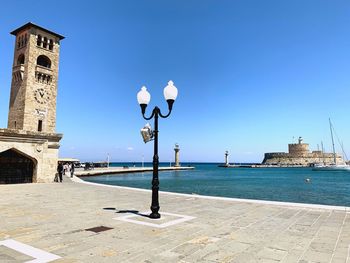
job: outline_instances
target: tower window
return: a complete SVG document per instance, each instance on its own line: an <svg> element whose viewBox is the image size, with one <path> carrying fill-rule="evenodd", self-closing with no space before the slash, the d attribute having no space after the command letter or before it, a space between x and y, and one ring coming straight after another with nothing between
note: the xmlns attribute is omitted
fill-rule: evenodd
<svg viewBox="0 0 350 263"><path fill-rule="evenodd" d="M48 41L47 37L44 37L43 46L43 48L47 48Z"/></svg>
<svg viewBox="0 0 350 263"><path fill-rule="evenodd" d="M39 120L38 123L38 131L41 132L42 130L42 120Z"/></svg>
<svg viewBox="0 0 350 263"><path fill-rule="evenodd" d="M39 65L47 68L51 68L51 62L49 58L43 55L40 55L37 59L37 65Z"/></svg>
<svg viewBox="0 0 350 263"><path fill-rule="evenodd" d="M22 55L19 55L17 62L17 65L21 65L24 64L25 60L25 58L24 54L20 54Z"/></svg>
<svg viewBox="0 0 350 263"><path fill-rule="evenodd" d="M51 38L49 41L49 50L51 50L52 52L53 48L53 41Z"/></svg>
<svg viewBox="0 0 350 263"><path fill-rule="evenodd" d="M37 37L37 46L41 46L42 42L42 37L43 36L39 35Z"/></svg>

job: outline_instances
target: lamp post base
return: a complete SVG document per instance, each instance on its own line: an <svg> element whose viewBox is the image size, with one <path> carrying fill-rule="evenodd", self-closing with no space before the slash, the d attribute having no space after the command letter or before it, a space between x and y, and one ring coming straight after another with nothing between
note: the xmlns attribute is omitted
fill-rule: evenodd
<svg viewBox="0 0 350 263"><path fill-rule="evenodd" d="M152 219L158 219L162 216L158 213L153 213L153 212L148 216Z"/></svg>

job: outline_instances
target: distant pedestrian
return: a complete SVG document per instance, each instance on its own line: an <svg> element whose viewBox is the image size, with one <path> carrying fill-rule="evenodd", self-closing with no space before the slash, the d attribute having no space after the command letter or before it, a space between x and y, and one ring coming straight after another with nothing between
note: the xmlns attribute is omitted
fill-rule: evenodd
<svg viewBox="0 0 350 263"><path fill-rule="evenodd" d="M63 178L62 180L62 177L63 174L64 168L61 162L60 164L59 162L57 170L59 177L59 182L62 182Z"/></svg>
<svg viewBox="0 0 350 263"><path fill-rule="evenodd" d="M71 171L70 169L71 173L71 179L73 177L74 173L74 168L75 170L74 163L72 163L71 166Z"/></svg>
<svg viewBox="0 0 350 263"><path fill-rule="evenodd" d="M63 168L63 175L65 175L67 169L67 165L66 162L63 166L62 164Z"/></svg>

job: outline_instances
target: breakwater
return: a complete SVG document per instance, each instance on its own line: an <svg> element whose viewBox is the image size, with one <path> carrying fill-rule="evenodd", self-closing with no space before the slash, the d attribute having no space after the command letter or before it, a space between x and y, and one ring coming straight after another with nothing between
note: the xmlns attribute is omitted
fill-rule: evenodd
<svg viewBox="0 0 350 263"><path fill-rule="evenodd" d="M75 173L75 175L79 177L88 176L92 176L108 174L113 174L132 173L145 172L149 172L153 171L153 167L111 167L107 168L97 168L90 170L77 169ZM192 170L195 168L193 167L190 166L186 167L159 167L159 171L165 171L184 170Z"/></svg>

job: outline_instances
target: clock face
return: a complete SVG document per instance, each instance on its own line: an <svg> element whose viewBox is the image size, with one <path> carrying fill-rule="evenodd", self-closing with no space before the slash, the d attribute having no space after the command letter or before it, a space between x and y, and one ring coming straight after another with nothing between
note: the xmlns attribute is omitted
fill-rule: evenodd
<svg viewBox="0 0 350 263"><path fill-rule="evenodd" d="M48 92L41 88L40 88L36 90L35 89L34 96L35 100L39 103L41 104L45 104L49 100L49 96Z"/></svg>

